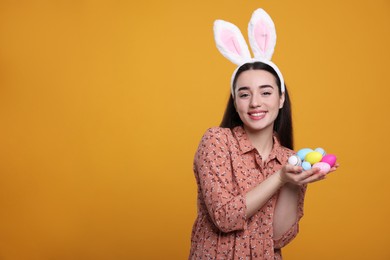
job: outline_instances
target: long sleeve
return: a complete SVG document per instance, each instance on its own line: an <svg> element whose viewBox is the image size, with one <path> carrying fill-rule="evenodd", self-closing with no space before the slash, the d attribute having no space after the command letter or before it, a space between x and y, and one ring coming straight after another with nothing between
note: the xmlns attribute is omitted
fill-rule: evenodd
<svg viewBox="0 0 390 260"><path fill-rule="evenodd" d="M223 232L230 232L236 230L243 230L246 226L246 205L244 195L240 194L238 187L234 181L231 164L231 157L229 152L227 135L224 131L229 129L214 128L210 128L204 135L199 145L194 162L194 169L201 192L202 200L205 204L208 212L213 222L217 228Z"/></svg>
<svg viewBox="0 0 390 260"><path fill-rule="evenodd" d="M299 231L299 222L302 217L303 217L304 213L304 200L305 194L307 187L307 185L302 185L299 191L298 214L296 222L292 225L290 229L286 231L280 239L276 240L274 240L274 247L277 248L281 248L285 246L293 240L297 235Z"/></svg>

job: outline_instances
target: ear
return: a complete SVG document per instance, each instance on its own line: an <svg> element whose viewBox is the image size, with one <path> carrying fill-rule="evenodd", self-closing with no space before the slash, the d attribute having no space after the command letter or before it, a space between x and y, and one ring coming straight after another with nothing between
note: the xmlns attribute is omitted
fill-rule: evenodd
<svg viewBox="0 0 390 260"><path fill-rule="evenodd" d="M283 108L285 100L285 92L282 92L282 93L279 99L279 109Z"/></svg>
<svg viewBox="0 0 390 260"><path fill-rule="evenodd" d="M214 23L214 35L216 43L218 49L222 54L224 56L232 62L237 65L241 65L247 61L251 58L247 43L246 42L237 26L231 23L221 20L216 20Z"/></svg>
<svg viewBox="0 0 390 260"><path fill-rule="evenodd" d="M248 26L248 31L249 41L253 52L256 59L257 58L271 60L274 50L276 43L276 33L274 24L270 16L262 9L257 9L252 15L251 19Z"/></svg>

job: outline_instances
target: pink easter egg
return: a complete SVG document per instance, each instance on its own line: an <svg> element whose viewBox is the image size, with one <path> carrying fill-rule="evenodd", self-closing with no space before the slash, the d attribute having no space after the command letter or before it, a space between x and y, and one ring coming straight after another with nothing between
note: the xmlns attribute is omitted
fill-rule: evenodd
<svg viewBox="0 0 390 260"><path fill-rule="evenodd" d="M320 173L325 173L325 174L329 172L331 167L330 166L328 163L324 162L317 162L319 163L315 163L312 168L318 168L320 169Z"/></svg>
<svg viewBox="0 0 390 260"><path fill-rule="evenodd" d="M324 162L329 164L331 168L332 167L335 165L337 158L335 155L331 154L328 154L324 156L321 160L321 162Z"/></svg>

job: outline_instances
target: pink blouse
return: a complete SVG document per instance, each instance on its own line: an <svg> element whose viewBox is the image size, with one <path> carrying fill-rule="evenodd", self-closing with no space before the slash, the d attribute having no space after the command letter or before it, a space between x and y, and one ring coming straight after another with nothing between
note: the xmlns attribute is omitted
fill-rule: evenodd
<svg viewBox="0 0 390 260"><path fill-rule="evenodd" d="M246 218L246 211L245 194L285 165L289 156L295 152L282 146L274 135L274 143L272 151L263 165L260 155L250 142L243 127L239 126L231 130L227 128L210 128L204 135L199 145L194 161L194 171L198 187L198 214L192 230L191 241L191 247L189 259L282 259L280 248L289 243L298 234L298 223L303 214L303 205L306 186L302 186L300 190L298 214L298 218L294 225L278 240L273 240L273 216L278 193L273 196L259 211L250 218Z"/></svg>

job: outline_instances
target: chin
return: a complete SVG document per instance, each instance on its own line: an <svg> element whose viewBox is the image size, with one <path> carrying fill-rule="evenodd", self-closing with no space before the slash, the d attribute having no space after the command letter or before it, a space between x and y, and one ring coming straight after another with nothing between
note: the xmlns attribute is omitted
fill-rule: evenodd
<svg viewBox="0 0 390 260"><path fill-rule="evenodd" d="M268 125L257 125L249 124L245 124L245 129L246 127L249 131L254 132L260 132L271 128L272 129L273 129L273 125L272 124Z"/></svg>

